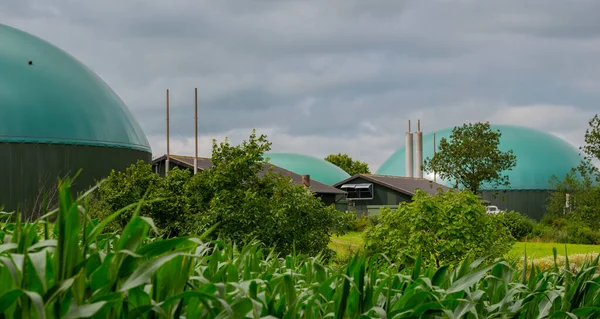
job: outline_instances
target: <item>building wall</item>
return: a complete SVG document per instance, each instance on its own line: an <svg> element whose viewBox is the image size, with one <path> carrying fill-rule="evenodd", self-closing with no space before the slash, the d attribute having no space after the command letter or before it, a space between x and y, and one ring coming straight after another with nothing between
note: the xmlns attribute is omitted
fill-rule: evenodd
<svg viewBox="0 0 600 319"><path fill-rule="evenodd" d="M508 191L501 191L497 192L489 191L484 191L481 193L481 197L490 201L492 205L498 206L502 210L513 210L539 221L542 218L546 211L545 207L546 201L549 195L549 190L510 190ZM497 198L493 198L495 194Z"/></svg>
<svg viewBox="0 0 600 319"><path fill-rule="evenodd" d="M49 196L55 194L58 178L73 177L82 168L81 172L73 183L72 191L74 196L88 189L102 179L108 176L112 170L123 170L139 160L151 162L151 153L123 148L50 144L16 143L0 143L0 153L2 157L0 168L0 206L4 206L3 211L12 211L19 209L24 218L37 217L36 207L42 204L44 192Z"/></svg>
<svg viewBox="0 0 600 319"><path fill-rule="evenodd" d="M166 166L166 162L167 161L163 160L157 162L153 164L153 171L162 177L165 177ZM180 169L186 169L192 172L193 172L193 170L186 167L177 165L171 161L170 160L169 166L169 170L171 170L175 167L177 167Z"/></svg>
<svg viewBox="0 0 600 319"><path fill-rule="evenodd" d="M360 217L361 215L369 213L369 207L387 205L397 206L400 202L413 200L411 196L398 192L359 177L347 183L349 184L368 183L373 183L374 194L373 199L367 200L355 200L349 201L348 210L353 211Z"/></svg>

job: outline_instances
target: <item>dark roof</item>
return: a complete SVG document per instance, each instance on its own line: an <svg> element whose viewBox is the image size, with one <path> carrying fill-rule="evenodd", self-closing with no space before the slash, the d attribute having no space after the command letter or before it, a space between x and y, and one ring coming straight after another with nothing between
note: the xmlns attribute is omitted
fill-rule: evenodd
<svg viewBox="0 0 600 319"><path fill-rule="evenodd" d="M290 171L274 165L265 163L259 175L262 176L272 167L274 173L278 173L285 176L291 177L295 184L302 184L302 175ZM313 192L323 194L345 194L345 191L339 189L319 182L315 180L310 180L310 188ZM190 156L170 155L170 162L193 170L194 161L194 157ZM198 170L204 170L212 167L212 161L208 158L198 157ZM162 156L157 158L152 161L153 164L167 160L165 155Z"/></svg>
<svg viewBox="0 0 600 319"><path fill-rule="evenodd" d="M344 184L346 184L357 178L361 178L366 180L386 187L399 192L412 196L413 196L418 188L430 194L436 194L439 187L444 191L451 190L448 187L423 178L415 178L395 176L368 174L357 174L345 180L333 185L335 187L340 187Z"/></svg>

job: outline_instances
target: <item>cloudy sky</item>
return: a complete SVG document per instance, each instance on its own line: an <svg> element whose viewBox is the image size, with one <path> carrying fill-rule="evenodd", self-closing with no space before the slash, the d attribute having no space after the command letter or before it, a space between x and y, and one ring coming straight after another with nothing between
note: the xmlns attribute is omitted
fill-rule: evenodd
<svg viewBox="0 0 600 319"><path fill-rule="evenodd" d="M194 155L193 88L198 87L200 107L199 131L201 156L210 156L211 139L229 137L234 143L246 138L253 128L267 135L275 152L294 152L323 157L328 154L342 152L369 163L374 170L396 149L402 146L408 119L421 120L424 133L469 122L488 121L494 124L526 125L556 134L577 146L581 145L588 121L600 108L600 0L500 0L496 1L464 0L447 1L359 0L253 0L170 0L83 1L69 0L1 0L0 5L0 22L34 34L62 48L90 67L118 93L138 119L149 139L155 156L165 154L165 91L170 88L172 111L172 153Z"/></svg>

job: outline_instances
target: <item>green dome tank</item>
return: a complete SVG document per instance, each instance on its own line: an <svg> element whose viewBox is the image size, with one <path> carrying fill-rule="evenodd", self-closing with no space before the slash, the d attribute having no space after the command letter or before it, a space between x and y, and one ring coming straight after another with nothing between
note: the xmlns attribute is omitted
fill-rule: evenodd
<svg viewBox="0 0 600 319"><path fill-rule="evenodd" d="M268 158L270 163L277 166L301 175L309 174L312 181L315 180L328 185L333 185L351 176L350 175L337 166L323 159L301 154L291 153L266 153L263 157Z"/></svg>
<svg viewBox="0 0 600 319"><path fill-rule="evenodd" d="M0 24L0 107L0 117L2 121L0 128L0 153L5 163L0 169L0 177L3 181L0 191L0 206L4 205L4 210L13 210L18 206L24 211L33 206L31 199L39 194L48 185L55 184L58 177L72 176L81 168L83 173L77 178L75 190L81 190L109 174L112 169L120 170L139 160L151 161L151 147L143 131L124 103L106 83L87 67L64 51L45 41L28 33Z"/></svg>
<svg viewBox="0 0 600 319"><path fill-rule="evenodd" d="M509 176L511 190L545 190L549 188L549 180L553 174L563 177L574 167L581 163L582 157L577 148L560 138L542 131L522 126L504 125L491 125L491 129L500 131L501 135L499 148L503 151L513 150L517 163L511 170L503 173ZM405 176L405 150L404 145L390 156L377 170L377 174L401 176ZM433 157L433 132L423 136L423 160ZM453 128L447 128L435 132L437 145L441 138L449 138ZM447 181L441 181L438 177L437 181L451 187L455 185ZM482 185L483 190L492 188L488 185ZM417 150L415 145L412 150Z"/></svg>

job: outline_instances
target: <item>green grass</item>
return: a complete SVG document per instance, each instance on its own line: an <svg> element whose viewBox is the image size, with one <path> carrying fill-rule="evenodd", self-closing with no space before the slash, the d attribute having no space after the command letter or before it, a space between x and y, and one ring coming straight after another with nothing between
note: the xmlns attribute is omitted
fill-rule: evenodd
<svg viewBox="0 0 600 319"><path fill-rule="evenodd" d="M359 251L363 249L363 232L350 232L342 236L332 236L331 241L329 247L337 253L339 259L343 259L348 257Z"/></svg>
<svg viewBox="0 0 600 319"><path fill-rule="evenodd" d="M536 259L544 257L553 256L553 247L556 247L558 255L565 255L565 244L556 243L522 242L517 242L507 255L513 259L522 257L526 248L529 261L532 258ZM342 236L333 236L329 245L329 247L335 251L342 257L346 257L352 253L361 250L363 247L363 232L350 232ZM570 255L600 253L600 246L594 245L566 244L566 252Z"/></svg>
<svg viewBox="0 0 600 319"><path fill-rule="evenodd" d="M566 252L565 249L565 244L557 243L526 242L517 242L508 254L512 256L522 256L526 248L528 259L546 257L553 255L553 248L556 248L558 255L565 255L567 252L569 255L580 254L585 254L600 253L600 246L594 245L566 244Z"/></svg>

